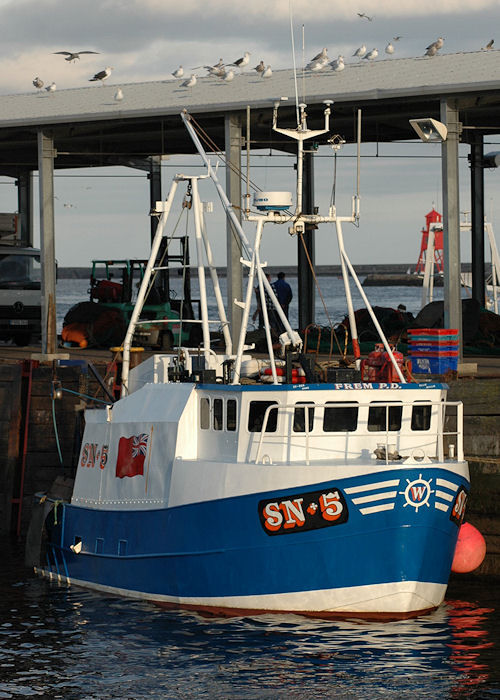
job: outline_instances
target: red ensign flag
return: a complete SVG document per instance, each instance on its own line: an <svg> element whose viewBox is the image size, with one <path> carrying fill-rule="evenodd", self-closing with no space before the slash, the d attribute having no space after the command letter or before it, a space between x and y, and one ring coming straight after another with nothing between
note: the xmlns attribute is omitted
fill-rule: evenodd
<svg viewBox="0 0 500 700"><path fill-rule="evenodd" d="M127 477L131 477L144 474L144 463L147 452L148 437L147 433L136 436L132 436L129 438L121 437L119 441L115 475L119 478Z"/></svg>

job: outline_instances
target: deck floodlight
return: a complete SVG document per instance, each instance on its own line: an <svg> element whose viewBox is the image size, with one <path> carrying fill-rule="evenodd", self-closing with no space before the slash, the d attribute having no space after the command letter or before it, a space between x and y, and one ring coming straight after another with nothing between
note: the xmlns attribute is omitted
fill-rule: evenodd
<svg viewBox="0 0 500 700"><path fill-rule="evenodd" d="M490 152L484 155L483 160L483 168L496 168L500 166L500 152L496 151L497 152Z"/></svg>
<svg viewBox="0 0 500 700"><path fill-rule="evenodd" d="M447 136L447 128L443 123L431 118L423 118L421 119L410 119L409 121L412 127L423 142L442 142L446 140Z"/></svg>

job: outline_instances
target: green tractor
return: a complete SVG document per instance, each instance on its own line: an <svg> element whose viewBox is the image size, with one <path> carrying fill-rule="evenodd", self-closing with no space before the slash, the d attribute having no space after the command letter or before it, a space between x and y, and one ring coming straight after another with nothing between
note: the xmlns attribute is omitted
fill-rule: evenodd
<svg viewBox="0 0 500 700"><path fill-rule="evenodd" d="M121 345L126 332L148 261L135 259L131 260L93 260L89 293L90 301L78 304L70 309L64 320L62 338L65 345L76 344L82 347ZM201 340L201 324L189 322L195 319L194 306L198 306L197 313L199 318L199 301L191 300L191 285L187 236L174 239L180 242L180 251L178 255L168 254L164 249L159 252L158 261L134 337L134 344L163 350L182 345L197 347ZM170 289L170 274L174 271L183 277L183 298L176 298ZM182 263L182 267L170 268L172 262ZM81 333L85 336L82 340L78 340Z"/></svg>

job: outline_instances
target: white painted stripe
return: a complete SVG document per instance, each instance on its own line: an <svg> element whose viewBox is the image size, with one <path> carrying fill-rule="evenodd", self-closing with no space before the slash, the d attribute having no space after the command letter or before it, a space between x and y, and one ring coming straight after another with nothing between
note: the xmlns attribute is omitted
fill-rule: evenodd
<svg viewBox="0 0 500 700"><path fill-rule="evenodd" d="M452 491L456 492L458 488L458 485L450 481L444 479L438 478L436 480L436 486L447 488Z"/></svg>
<svg viewBox="0 0 500 700"><path fill-rule="evenodd" d="M363 485L361 486L349 487L345 489L345 492L349 494L357 493L366 491L385 488L398 486L400 482L400 479L394 479L396 480L391 480L380 482Z"/></svg>
<svg viewBox="0 0 500 700"><path fill-rule="evenodd" d="M391 498L396 498L397 494L397 491L391 491L389 492L383 492L355 498L352 499L353 503L358 504L376 501Z"/></svg>
<svg viewBox="0 0 500 700"><path fill-rule="evenodd" d="M435 508L441 510L445 512L448 511L449 507L449 505L443 503L437 502L435 502Z"/></svg>
<svg viewBox="0 0 500 700"><path fill-rule="evenodd" d="M444 492L440 490L436 490L435 494L436 498L440 498L446 501L450 502L453 500L454 496L451 494Z"/></svg>
<svg viewBox="0 0 500 700"><path fill-rule="evenodd" d="M287 593L240 596L205 597L184 597L134 591L60 576L58 582L64 585L75 585L120 596L149 601L199 606L209 606L229 608L274 611L319 612L406 612L423 610L439 606L445 598L446 584L412 581L404 581L379 584ZM43 568L35 568L36 573L54 580L55 576Z"/></svg>
<svg viewBox="0 0 500 700"><path fill-rule="evenodd" d="M394 503L387 504L383 504L359 509L363 515L394 509Z"/></svg>

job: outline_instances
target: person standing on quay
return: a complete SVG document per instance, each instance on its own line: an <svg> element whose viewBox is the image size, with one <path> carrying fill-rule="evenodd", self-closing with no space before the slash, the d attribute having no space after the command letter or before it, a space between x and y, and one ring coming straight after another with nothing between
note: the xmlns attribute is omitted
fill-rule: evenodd
<svg viewBox="0 0 500 700"><path fill-rule="evenodd" d="M285 279L285 273L281 271L277 274L277 279L272 285L273 289L280 304L287 318L289 314L289 305L293 297L292 289L288 283Z"/></svg>

